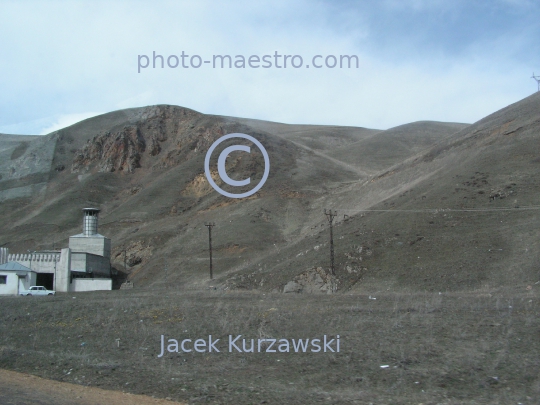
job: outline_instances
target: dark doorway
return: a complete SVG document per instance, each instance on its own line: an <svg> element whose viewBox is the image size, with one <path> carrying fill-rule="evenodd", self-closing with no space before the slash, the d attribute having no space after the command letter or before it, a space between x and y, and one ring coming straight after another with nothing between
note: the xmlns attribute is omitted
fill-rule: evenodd
<svg viewBox="0 0 540 405"><path fill-rule="evenodd" d="M36 285L45 287L48 290L53 290L54 276L54 274L50 273L38 273L37 276L36 281Z"/></svg>

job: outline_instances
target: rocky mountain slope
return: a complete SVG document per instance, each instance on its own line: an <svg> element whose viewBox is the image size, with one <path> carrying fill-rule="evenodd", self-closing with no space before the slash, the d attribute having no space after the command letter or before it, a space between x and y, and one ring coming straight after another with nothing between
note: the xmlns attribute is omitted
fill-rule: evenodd
<svg viewBox="0 0 540 405"><path fill-rule="evenodd" d="M323 209L334 209L338 213L334 230L338 292L357 288L441 290L473 289L502 284L529 284L537 281L539 265L538 210L539 182L540 94L536 94L470 125L450 123L418 122L383 131L348 127L293 125L238 118L206 115L185 108L163 105L117 111L86 120L43 137L21 137L0 135L0 243L15 253L64 246L69 236L80 232L82 206L100 206L100 232L113 240L113 265L123 271L123 250L127 250L129 278L138 286L220 286L224 288L255 288L280 291L292 280L326 290L323 274L329 266L328 228ZM207 149L222 135L235 132L247 133L257 138L270 154L271 170L267 183L257 194L242 200L228 199L214 191L205 178L203 164ZM260 179L264 163L261 154L254 150L249 156L234 151L227 161L227 170L235 179L251 178L253 185ZM208 235L205 222L216 222L213 234L215 281L208 282Z"/></svg>

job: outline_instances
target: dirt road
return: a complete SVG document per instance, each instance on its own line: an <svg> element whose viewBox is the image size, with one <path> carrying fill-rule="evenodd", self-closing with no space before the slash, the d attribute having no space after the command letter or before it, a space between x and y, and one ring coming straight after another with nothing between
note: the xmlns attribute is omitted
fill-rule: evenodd
<svg viewBox="0 0 540 405"><path fill-rule="evenodd" d="M84 405L158 405L166 404L171 405L181 403L161 399L157 399L146 396L136 395L67 383L49 380L30 375L0 369L0 403L7 405L71 405L75 404Z"/></svg>

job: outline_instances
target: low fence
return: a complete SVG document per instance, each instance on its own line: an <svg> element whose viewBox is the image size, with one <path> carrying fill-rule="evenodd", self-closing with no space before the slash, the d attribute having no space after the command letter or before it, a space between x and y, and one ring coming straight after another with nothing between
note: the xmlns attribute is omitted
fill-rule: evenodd
<svg viewBox="0 0 540 405"><path fill-rule="evenodd" d="M77 279L73 279L70 287L70 291L75 292L89 291L108 290L112 290L112 279L96 279L98 278L90 279L81 278Z"/></svg>

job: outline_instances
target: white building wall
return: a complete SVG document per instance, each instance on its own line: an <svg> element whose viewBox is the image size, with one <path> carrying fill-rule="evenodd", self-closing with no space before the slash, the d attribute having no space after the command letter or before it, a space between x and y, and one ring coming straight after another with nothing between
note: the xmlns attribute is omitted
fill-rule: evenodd
<svg viewBox="0 0 540 405"><path fill-rule="evenodd" d="M56 267L56 272L54 278L54 287L55 291L60 292L70 292L70 278L71 256L71 251L68 247L61 250L60 259Z"/></svg>
<svg viewBox="0 0 540 405"><path fill-rule="evenodd" d="M86 253L72 252L71 257L71 270L74 271L82 272L86 272L87 268L86 263Z"/></svg>
<svg viewBox="0 0 540 405"><path fill-rule="evenodd" d="M26 277L18 277L19 291L18 291L20 294L21 290L27 290L32 286L36 286L37 274L33 272L27 272Z"/></svg>
<svg viewBox="0 0 540 405"><path fill-rule="evenodd" d="M6 284L0 284L0 295L15 295L19 294L23 290L28 290L30 286L34 286L36 282L37 274L33 272L13 271L0 271L0 276L6 277ZM17 273L26 273L26 277L19 277Z"/></svg>
<svg viewBox="0 0 540 405"><path fill-rule="evenodd" d="M100 235L98 236L81 236L77 235L69 238L69 248L71 248L73 252L84 252L93 254L105 257L110 258L111 254L111 240L107 238Z"/></svg>
<svg viewBox="0 0 540 405"><path fill-rule="evenodd" d="M0 284L0 295L18 295L18 277L16 273L11 271L0 271L0 276L6 276L6 284Z"/></svg>
<svg viewBox="0 0 540 405"><path fill-rule="evenodd" d="M60 253L30 253L28 254L8 254L8 261L14 261L39 273L55 273L55 268L60 260Z"/></svg>
<svg viewBox="0 0 540 405"><path fill-rule="evenodd" d="M101 278L106 278L110 277L111 273L110 268L110 262L109 258L88 253L72 252L71 255L71 271L83 272L88 273L92 273L94 277Z"/></svg>
<svg viewBox="0 0 540 405"><path fill-rule="evenodd" d="M112 279L87 279L81 278L79 279L73 279L70 286L70 292L96 291L99 290L112 290Z"/></svg>
<svg viewBox="0 0 540 405"><path fill-rule="evenodd" d="M18 277L18 292L17 294L24 290L28 290L29 289L27 279L27 277L23 278L22 277Z"/></svg>

